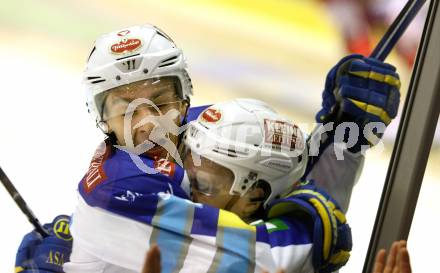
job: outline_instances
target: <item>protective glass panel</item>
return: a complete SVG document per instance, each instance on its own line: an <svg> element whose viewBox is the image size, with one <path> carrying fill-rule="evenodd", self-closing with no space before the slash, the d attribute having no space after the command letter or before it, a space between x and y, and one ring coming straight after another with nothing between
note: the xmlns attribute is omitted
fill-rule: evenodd
<svg viewBox="0 0 440 273"><path fill-rule="evenodd" d="M408 248L410 255L413 272L419 272L428 271L437 266L437 262L438 256L435 252L427 251L427 245L435 245L440 244L440 240L438 236L433 236L440 228L440 218L435 216L440 209L440 201L438 197L440 194L440 171L437 166L440 166L440 127L437 123L437 131L435 137L435 141L431 149L424 177L410 231L408 241Z"/></svg>

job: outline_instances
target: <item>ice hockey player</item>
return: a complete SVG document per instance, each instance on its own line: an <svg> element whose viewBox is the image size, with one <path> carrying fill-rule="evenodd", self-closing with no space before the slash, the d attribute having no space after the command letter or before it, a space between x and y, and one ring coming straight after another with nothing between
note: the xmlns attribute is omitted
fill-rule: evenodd
<svg viewBox="0 0 440 273"><path fill-rule="evenodd" d="M135 200L140 199L142 195L138 195L142 184L148 184L155 192L158 199L160 191L171 200L181 200L174 197L188 198L187 193L182 189L181 184L184 173L181 168L162 157L169 154L176 156L173 150L164 151L159 145L151 149L141 160L148 169L156 169L158 172L152 174L132 177L122 184L115 183L123 176L121 171L137 169L138 165L134 166L127 150L135 151L142 141L147 139L149 134L153 129L145 124L135 128L132 133L134 143L127 143L125 136L123 117L127 107L127 103L139 98L148 99L154 103L163 107L176 110L173 117L177 126L182 119L187 108L191 85L183 66L183 58L180 52L164 33L150 27L146 27L148 35L137 35L143 39L136 38L136 29L126 29L104 36L96 41L96 46L90 57L86 76L90 89L89 104L92 114L96 114L98 126L110 136L94 158L89 171L80 184L80 193L87 194L99 192L103 195L95 194L86 203L90 206L103 207L108 206L117 200L121 201L121 209L127 212L123 217L129 218L136 214L130 204ZM139 40L143 43L146 37L154 38L159 41L151 41L147 43L153 51L151 58L144 58L144 53L140 54L137 50L147 50L139 46ZM142 119L139 116L154 112L152 107L141 107L132 112L133 125ZM354 56L337 65L332 71L338 71L340 65L349 62L365 63L365 69L376 69L375 65L366 63L358 56ZM166 213L166 217L145 217L145 221L159 221L176 214L180 211L158 206ZM115 55L122 51L125 56L129 53L134 55L126 58L103 53L108 48L116 50ZM342 87L334 75L331 83L326 85L325 93L331 93L333 89L327 89L332 84ZM167 90L175 88L177 95L170 94L167 101L161 94ZM158 131L157 143L166 144L170 138L160 137L162 132ZM153 90L147 96L137 95L144 88ZM370 113L363 111L359 119L366 120L370 118ZM324 99L325 109L329 104L330 95L326 95ZM120 255L136 255L140 253L127 253L121 250ZM366 100L358 99L366 105L370 104L368 95ZM172 126L161 126L171 131L177 129ZM147 144L140 148L151 148L151 142ZM156 206L150 206L150 212L154 213ZM101 266L90 262L89 267ZM391 90L388 85L384 95ZM117 212L109 208L105 212ZM363 81L367 82L372 80L367 77ZM132 263L127 267L136 266L136 263ZM101 52L104 58L97 58ZM343 102L348 101L347 97L343 97ZM363 88L364 93L371 90ZM387 105L382 107L388 112ZM98 68L107 68L101 72ZM354 84L349 81L344 85ZM317 164L327 161L322 159ZM174 57L172 51L178 52ZM18 258L17 265L22 264ZM158 106L154 111L161 110ZM120 260L117 256L113 261ZM158 96L148 96L153 93ZM110 193L114 198L108 198ZM80 203L84 201L80 196ZM131 232L124 232L128 236ZM174 141L179 141L175 136ZM26 244L21 249L26 249ZM120 145L115 148L114 144ZM73 254L71 258L76 258ZM365 87L363 82L361 86ZM109 90L113 92L104 92Z"/></svg>
<svg viewBox="0 0 440 273"><path fill-rule="evenodd" d="M146 242L157 244L162 251L162 272L187 271L208 272L214 270L229 272L258 272L273 268L283 268L290 272L331 272L346 263L351 249L351 233L343 214L332 198L312 185L302 185L288 197L277 200L267 210L268 216L263 212L258 226L246 224L240 217L246 220L258 220L255 214L262 204L268 204L282 194L290 193L305 171L307 159L306 137L296 126L259 101L242 99L213 105L201 113L197 121L191 122L186 134L187 154L185 158L191 188L186 187L185 178L180 186L173 176L170 181L151 181L139 170L125 173L112 181L104 181L88 193L84 187L84 180L80 186L81 199L73 217L72 233L74 245L70 262L65 264L65 272L92 272L81 267L85 261L95 261L99 267L113 268L126 272L135 272L140 269L148 246ZM105 168L111 170L114 163L111 158L104 163ZM196 152L202 158L198 168ZM191 193L198 204L188 200ZM154 189L161 184L166 184L163 188ZM109 244L120 247L109 248ZM93 232L99 226L99 233ZM131 161L129 156L125 156L127 161ZM182 189L189 194L184 196Z"/></svg>

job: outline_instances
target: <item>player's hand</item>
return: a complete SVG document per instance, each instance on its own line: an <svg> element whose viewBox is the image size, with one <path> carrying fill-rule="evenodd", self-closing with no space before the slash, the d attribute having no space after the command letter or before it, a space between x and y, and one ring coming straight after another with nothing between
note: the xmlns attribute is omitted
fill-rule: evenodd
<svg viewBox="0 0 440 273"><path fill-rule="evenodd" d="M161 256L159 247L157 245L153 245L148 251L146 256L144 265L142 271L142 273L161 273Z"/></svg>
<svg viewBox="0 0 440 273"><path fill-rule="evenodd" d="M35 230L25 235L20 245L16 255L15 272L30 273L30 272L51 273L58 273L63 272L62 267L64 263L69 261L69 259L72 247L72 238L69 229L70 216L61 215L54 218L53 223L45 224L44 227L49 234L50 235L44 238L38 233Z"/></svg>
<svg viewBox="0 0 440 273"><path fill-rule="evenodd" d="M372 273L412 273L410 262L409 254L406 248L406 241L397 241L393 243L390 251L386 259L386 249L381 249L378 253L376 257L374 268Z"/></svg>
<svg viewBox="0 0 440 273"><path fill-rule="evenodd" d="M400 100L400 82L399 77L394 66L371 58L364 57L361 55L354 54L343 58L330 71L327 76L324 90L322 96L322 108L316 116L317 122L322 123L333 122L337 125L343 122L354 122L359 126L360 144L355 151L360 149L360 145L371 145L375 144L374 140L381 138L383 132L376 134L376 138L367 137L363 137L363 132L365 125L371 122L378 122L386 126L396 117Z"/></svg>
<svg viewBox="0 0 440 273"><path fill-rule="evenodd" d="M312 181L303 183L299 186L290 194L286 197L275 201L270 205L268 218L276 216L278 209L284 214L289 213L292 215L297 215L305 220L311 219L313 226L313 255L312 260L314 268L321 273L333 272L345 265L349 258L352 245L351 229L347 223L345 216L340 209L336 201L325 192L317 188Z"/></svg>

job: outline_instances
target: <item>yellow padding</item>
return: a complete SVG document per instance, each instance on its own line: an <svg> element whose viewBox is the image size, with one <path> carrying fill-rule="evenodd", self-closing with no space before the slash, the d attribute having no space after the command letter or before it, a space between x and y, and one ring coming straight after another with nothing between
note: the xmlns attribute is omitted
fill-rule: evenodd
<svg viewBox="0 0 440 273"><path fill-rule="evenodd" d="M367 112L377 116L387 125L391 122L391 118L389 116L382 108L362 102L352 99L348 99L351 101L358 107L362 109Z"/></svg>
<svg viewBox="0 0 440 273"><path fill-rule="evenodd" d="M255 232L257 227L246 224L241 218L240 218L235 214L228 211L223 210L219 210L218 225L220 227L228 227L242 229L249 230Z"/></svg>
<svg viewBox="0 0 440 273"><path fill-rule="evenodd" d="M344 214L344 212L343 214L340 210L336 210L336 208L333 212L338 220L343 224L347 223L346 222L346 218Z"/></svg>
<svg viewBox="0 0 440 273"><path fill-rule="evenodd" d="M296 208L292 203L286 202L282 202L284 203L279 203L271 207L268 213L268 217L269 219L277 217L288 214L289 212L293 212L291 211Z"/></svg>
<svg viewBox="0 0 440 273"><path fill-rule="evenodd" d="M328 217L328 214L325 208L321 202L315 198L310 198L309 200L314 206L317 210L319 214L323 224L324 232L323 252L323 256L325 260L329 257L332 238L332 230L330 220Z"/></svg>
<svg viewBox="0 0 440 273"><path fill-rule="evenodd" d="M16 266L18 267L15 267L15 273L16 273L24 271L24 268L20 266Z"/></svg>
<svg viewBox="0 0 440 273"><path fill-rule="evenodd" d="M364 78L368 79L372 79L377 81L386 83L395 87L400 88L401 84L400 80L397 78L393 76L389 75L385 75L377 72L371 71L349 71L350 74Z"/></svg>
<svg viewBox="0 0 440 273"><path fill-rule="evenodd" d="M332 264L345 264L348 260L350 256L350 253L347 251L341 251L331 257L330 262Z"/></svg>
<svg viewBox="0 0 440 273"><path fill-rule="evenodd" d="M335 209L335 205L330 201L327 200L323 195L318 192L311 190L297 190L288 195L291 196L302 194L302 193L312 195L318 198L322 202L319 209L315 206L318 211L320 215L324 225L324 251L327 251L327 256L324 255L325 260L327 258L330 250L330 245L328 251L325 247L325 243L326 241L335 243L337 236L337 226L336 217L334 213ZM322 203L326 204L330 211L329 215L326 211ZM328 227L333 227L327 231L326 229L327 227L324 222L328 221L329 223Z"/></svg>
<svg viewBox="0 0 440 273"><path fill-rule="evenodd" d="M346 218L344 214L339 210L338 210L333 202L329 202L327 201L326 203L327 205L330 209L331 212L332 210L334 214L339 221L340 222L343 224L346 222Z"/></svg>

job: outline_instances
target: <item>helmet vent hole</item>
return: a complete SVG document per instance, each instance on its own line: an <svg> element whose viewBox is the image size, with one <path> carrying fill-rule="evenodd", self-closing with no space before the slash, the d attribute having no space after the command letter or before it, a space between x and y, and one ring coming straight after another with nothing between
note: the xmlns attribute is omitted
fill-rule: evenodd
<svg viewBox="0 0 440 273"><path fill-rule="evenodd" d="M120 79L121 81L121 79L120 75L118 75L114 78L119 81Z"/></svg>
<svg viewBox="0 0 440 273"><path fill-rule="evenodd" d="M149 70L146 68L144 68L143 71L144 74L148 74Z"/></svg>
<svg viewBox="0 0 440 273"><path fill-rule="evenodd" d="M168 66L175 64L178 60L178 56L173 56L171 57L166 59L161 62L158 67L160 68Z"/></svg>
<svg viewBox="0 0 440 273"><path fill-rule="evenodd" d="M220 147L215 147L217 148L212 150L212 151L220 154L226 155L226 156L235 158L240 156L243 157L247 156L249 154L245 153L231 149L228 149Z"/></svg>
<svg viewBox="0 0 440 273"><path fill-rule="evenodd" d="M249 152L247 151L225 147L220 146L216 145L216 146L212 151L217 153L225 155L231 157L235 158L238 157L245 157L249 156Z"/></svg>
<svg viewBox="0 0 440 273"><path fill-rule="evenodd" d="M99 76L89 76L88 75L87 80L89 80L91 84L94 84L106 81L106 80L102 78Z"/></svg>
<svg viewBox="0 0 440 273"><path fill-rule="evenodd" d="M119 58L116 59L117 61L129 58L141 55L139 53L137 54L126 56Z"/></svg>
<svg viewBox="0 0 440 273"><path fill-rule="evenodd" d="M96 50L96 46L94 47L93 48L88 57L87 61L89 61L92 55Z"/></svg>
<svg viewBox="0 0 440 273"><path fill-rule="evenodd" d="M302 155L299 155L298 158L298 162L299 164L302 160Z"/></svg>
<svg viewBox="0 0 440 273"><path fill-rule="evenodd" d="M156 33L169 41L173 43L174 43L172 39L166 34L157 27L155 25L156 31Z"/></svg>
<svg viewBox="0 0 440 273"><path fill-rule="evenodd" d="M106 81L105 79L101 79L93 81L90 83L94 84Z"/></svg>

